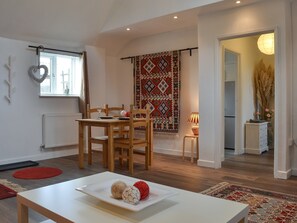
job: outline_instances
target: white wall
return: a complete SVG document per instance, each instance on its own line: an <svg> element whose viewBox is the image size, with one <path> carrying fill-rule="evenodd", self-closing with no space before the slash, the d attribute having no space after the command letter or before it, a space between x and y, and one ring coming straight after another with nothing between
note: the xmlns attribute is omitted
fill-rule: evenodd
<svg viewBox="0 0 297 223"><path fill-rule="evenodd" d="M87 56L88 70L89 77L90 99L90 103L91 107L102 106L106 103L106 85L107 79L106 74L105 51L106 50L91 46L86 46L85 48L87 52Z"/></svg>
<svg viewBox="0 0 297 223"><path fill-rule="evenodd" d="M288 81L292 75L289 68L290 58L287 47L290 39L290 32L287 18L290 13L288 1L282 1L272 0L221 12L214 14L203 15L198 18L199 26L198 24L199 56L199 68L200 112L202 117L200 125L200 158L198 164L204 166L208 166L217 168L221 166L219 152L221 145L221 132L223 124L222 118L221 85L220 72L219 67L220 61L218 40L225 37L237 36L254 33L266 30L271 30L276 29L277 46L276 59L276 96L275 100L276 104L275 123L276 134L275 147L275 169L274 176L278 178L285 178L289 177L291 173L288 149L288 138L290 134L289 122L291 118L290 116L288 98L290 99L291 89L288 85Z"/></svg>
<svg viewBox="0 0 297 223"><path fill-rule="evenodd" d="M47 113L74 113L78 112L78 102L77 98L51 98L39 97L39 85L29 78L28 71L29 67L37 63L35 51L27 47L33 43L3 38L0 37L0 46L1 50L0 55L0 164L4 164L9 163L26 160L38 160L75 154L77 153L77 147L73 146L66 148L39 150L42 143L42 114ZM101 103L105 103L105 62L104 51L87 46L89 67L89 73L91 84L91 100L96 104ZM14 67L15 75L12 82L16 89L15 93L12 96L12 101L10 105L4 98L7 93L7 87L4 82L8 77L7 69L3 65L8 62L8 56L15 56ZM103 82L101 79L101 74L103 77Z"/></svg>
<svg viewBox="0 0 297 223"><path fill-rule="evenodd" d="M138 39L129 43L121 52L119 56L115 58L111 57L107 57L107 65L112 67L107 68L107 74L108 78L107 87L107 96L108 100L118 104L124 103L127 109L133 101L133 65L130 60L120 60L121 57L140 55L151 53L181 49L197 46L197 30L192 28L150 36ZM188 51L182 52L181 59L181 96L180 100L181 104L180 109L180 128L178 134L154 133L154 151L170 154L180 155L182 151L182 139L184 135L191 133L191 125L187 121L188 117L192 111L198 111L198 54L197 50L192 50L192 56L190 56ZM189 144L186 149L190 149Z"/></svg>
<svg viewBox="0 0 297 223"><path fill-rule="evenodd" d="M297 1L295 0L292 4L292 17L293 37L293 44L292 42L293 50L293 82L292 80L293 88L293 99L292 103L293 105L293 124L292 128L293 132L293 138L295 141L295 143L297 143L297 92L297 43ZM295 144L293 148L292 149L292 154L291 158L293 174L297 177L297 144Z"/></svg>

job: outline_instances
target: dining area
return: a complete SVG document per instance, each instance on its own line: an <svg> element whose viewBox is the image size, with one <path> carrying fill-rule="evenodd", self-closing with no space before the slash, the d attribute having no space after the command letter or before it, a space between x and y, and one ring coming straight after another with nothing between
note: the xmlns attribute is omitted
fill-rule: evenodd
<svg viewBox="0 0 297 223"><path fill-rule="evenodd" d="M101 145L102 158L101 162L103 167L107 168L110 172L114 172L115 168L115 163L118 159L121 167L125 162L131 175L133 174L133 168L135 160L133 155L139 154L144 156L143 163L146 170L152 165L153 151L153 120L150 115L150 110L148 106L141 108L131 104L129 109L126 111L124 105L118 106L110 106L107 104L101 107L91 107L87 103L86 118L78 119L76 120L78 124L78 165L82 170L85 166L85 154L87 151L87 164L92 166L93 160L93 153L98 151L98 145Z"/></svg>

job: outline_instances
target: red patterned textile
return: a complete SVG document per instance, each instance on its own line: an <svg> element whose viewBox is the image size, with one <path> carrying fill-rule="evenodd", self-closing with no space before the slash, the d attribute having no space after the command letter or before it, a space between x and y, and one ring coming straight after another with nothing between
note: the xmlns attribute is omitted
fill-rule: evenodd
<svg viewBox="0 0 297 223"><path fill-rule="evenodd" d="M169 52L165 52L145 55L135 57L134 68L134 104L140 108L144 108L148 104L151 110L151 116L154 120L154 131L169 132L178 132L179 124L179 108L180 104L179 100L180 96L180 55L179 51L173 51Z"/></svg>
<svg viewBox="0 0 297 223"><path fill-rule="evenodd" d="M286 194L269 191L264 190L256 188L237 185L230 184L225 182L223 182L201 193L216 197L248 204L250 209L248 216L248 223L293 223L297 222L297 196Z"/></svg>

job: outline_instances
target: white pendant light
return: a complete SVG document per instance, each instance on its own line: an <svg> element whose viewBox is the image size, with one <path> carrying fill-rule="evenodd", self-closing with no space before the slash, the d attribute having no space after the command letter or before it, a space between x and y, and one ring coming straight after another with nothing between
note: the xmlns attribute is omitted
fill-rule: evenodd
<svg viewBox="0 0 297 223"><path fill-rule="evenodd" d="M274 53L274 33L267 33L269 34L264 34L260 36L257 42L258 47L261 52L268 55L273 55Z"/></svg>

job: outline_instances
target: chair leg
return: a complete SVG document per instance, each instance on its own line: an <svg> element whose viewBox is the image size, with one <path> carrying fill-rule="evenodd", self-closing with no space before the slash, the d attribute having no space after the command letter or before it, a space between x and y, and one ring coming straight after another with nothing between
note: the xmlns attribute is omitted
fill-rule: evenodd
<svg viewBox="0 0 297 223"><path fill-rule="evenodd" d="M108 157L107 148L107 144L105 143L103 144L102 145L102 159L103 167L107 168L108 166Z"/></svg>
<svg viewBox="0 0 297 223"><path fill-rule="evenodd" d="M119 162L121 168L123 165L123 148L119 148Z"/></svg>
<svg viewBox="0 0 297 223"><path fill-rule="evenodd" d="M183 147L182 158L184 161L185 148L185 136L183 139Z"/></svg>
<svg viewBox="0 0 297 223"><path fill-rule="evenodd" d="M88 164L91 165L92 165L92 144L89 138L88 143Z"/></svg>
<svg viewBox="0 0 297 223"><path fill-rule="evenodd" d="M126 163L127 168L129 168L129 159L130 161L129 156L129 150L126 150L126 160L127 158Z"/></svg>
<svg viewBox="0 0 297 223"><path fill-rule="evenodd" d="M149 168L149 150L147 145L145 148L145 169L148 170Z"/></svg>
<svg viewBox="0 0 297 223"><path fill-rule="evenodd" d="M129 171L132 176L133 174L134 170L133 172L133 167L134 163L132 162L134 162L133 157L133 150L131 149L129 149L129 157L128 155L129 159Z"/></svg>

